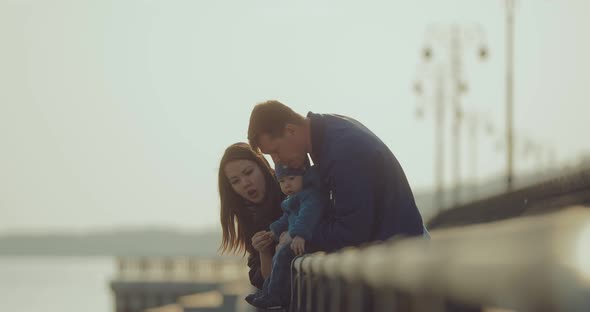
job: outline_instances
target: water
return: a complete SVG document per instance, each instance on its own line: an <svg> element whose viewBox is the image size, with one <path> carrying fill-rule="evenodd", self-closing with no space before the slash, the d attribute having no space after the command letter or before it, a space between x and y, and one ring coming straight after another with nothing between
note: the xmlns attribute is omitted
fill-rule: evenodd
<svg viewBox="0 0 590 312"><path fill-rule="evenodd" d="M39 312L109 312L114 311L114 305L109 283L115 272L115 266L114 259L109 257L0 257L0 311Z"/></svg>

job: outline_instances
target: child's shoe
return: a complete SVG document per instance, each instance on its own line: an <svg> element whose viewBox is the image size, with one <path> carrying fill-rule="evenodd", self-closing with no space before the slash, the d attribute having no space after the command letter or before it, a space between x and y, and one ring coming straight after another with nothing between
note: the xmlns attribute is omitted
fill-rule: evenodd
<svg viewBox="0 0 590 312"><path fill-rule="evenodd" d="M248 303L252 305L253 304L253 300L263 295L263 291L259 290L258 289L255 293L247 295L245 298L245 299Z"/></svg>
<svg viewBox="0 0 590 312"><path fill-rule="evenodd" d="M278 300L274 300L265 296L262 296L254 298L251 304L256 307L265 309L270 310L279 310L284 308L284 307Z"/></svg>

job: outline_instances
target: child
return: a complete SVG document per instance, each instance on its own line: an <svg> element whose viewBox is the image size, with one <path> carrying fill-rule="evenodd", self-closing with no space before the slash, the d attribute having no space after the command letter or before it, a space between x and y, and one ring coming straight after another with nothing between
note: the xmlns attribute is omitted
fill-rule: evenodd
<svg viewBox="0 0 590 312"><path fill-rule="evenodd" d="M288 305L290 298L290 264L294 257L302 254L310 249L309 244L313 230L318 223L324 209L327 204L327 196L321 196L319 175L313 166L306 169L293 169L277 164L274 169L282 191L288 197L280 204L284 212L281 218L270 225L270 230L276 242L283 233L287 236L286 242L281 245L277 246L277 251L273 258L271 276L265 280L262 291L246 296L246 301L259 308L278 309Z"/></svg>

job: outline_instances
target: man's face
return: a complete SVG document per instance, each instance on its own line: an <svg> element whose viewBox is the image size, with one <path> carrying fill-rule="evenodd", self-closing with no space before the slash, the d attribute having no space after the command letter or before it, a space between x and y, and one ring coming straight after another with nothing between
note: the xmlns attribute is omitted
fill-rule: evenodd
<svg viewBox="0 0 590 312"><path fill-rule="evenodd" d="M283 132L282 136L273 138L268 134L264 134L259 137L258 142L259 147L262 153L270 155L275 163L280 163L292 168L301 168L304 166L307 152L306 151L306 145L303 130L300 126L289 124L287 124Z"/></svg>

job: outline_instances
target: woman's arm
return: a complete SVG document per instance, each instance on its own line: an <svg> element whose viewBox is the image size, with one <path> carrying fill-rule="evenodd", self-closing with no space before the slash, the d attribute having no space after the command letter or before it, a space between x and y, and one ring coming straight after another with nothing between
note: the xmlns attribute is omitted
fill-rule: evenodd
<svg viewBox="0 0 590 312"><path fill-rule="evenodd" d="M260 268L262 276L265 279L269 277L271 272L272 262L272 258L273 254L270 251L266 252L260 253Z"/></svg>
<svg viewBox="0 0 590 312"><path fill-rule="evenodd" d="M265 279L270 276L274 246L273 232L261 231L255 234L252 238L252 246L255 251L251 253L248 258L248 266L250 267L249 276L252 285L260 289L261 289Z"/></svg>
<svg viewBox="0 0 590 312"><path fill-rule="evenodd" d="M249 274L249 278L252 285L260 289L262 289L263 284L265 279L270 276L272 261L272 253L258 253L250 254L248 258Z"/></svg>
<svg viewBox="0 0 590 312"><path fill-rule="evenodd" d="M261 264L260 259L258 253L253 253L248 256L249 277L250 283L254 286L259 289L263 289L262 288L264 282L264 278L262 274L261 268Z"/></svg>

